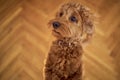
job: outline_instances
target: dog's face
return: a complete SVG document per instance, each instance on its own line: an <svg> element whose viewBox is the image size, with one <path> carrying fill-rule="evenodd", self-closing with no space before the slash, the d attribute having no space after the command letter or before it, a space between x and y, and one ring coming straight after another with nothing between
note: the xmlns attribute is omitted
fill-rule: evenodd
<svg viewBox="0 0 120 80"><path fill-rule="evenodd" d="M91 16L91 14L88 9L83 6L80 4L70 3L66 3L68 4L63 5L60 9L56 14L55 18L51 20L50 19L49 25L50 23L50 28L52 29L52 33L56 38L69 37L81 38L84 35L88 34L92 34L93 32L93 22Z"/></svg>

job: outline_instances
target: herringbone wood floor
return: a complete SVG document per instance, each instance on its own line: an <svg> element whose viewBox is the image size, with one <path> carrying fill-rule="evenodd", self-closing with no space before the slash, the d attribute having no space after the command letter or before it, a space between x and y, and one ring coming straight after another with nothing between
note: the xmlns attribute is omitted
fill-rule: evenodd
<svg viewBox="0 0 120 80"><path fill-rule="evenodd" d="M69 0L57 0L59 1L53 0L0 0L0 80L43 80L43 71L45 56L46 56L49 49L49 47L53 38L50 31L47 26L47 23L49 19L51 19L58 8L61 4L66 2ZM84 58L85 70L85 76L86 76L85 80L120 80L119 76L120 72L119 66L120 64L120 58L119 60L120 55L120 51L119 47L120 41L120 31L119 33L120 27L120 1L118 0L98 0L100 1L94 0L77 0L75 1L80 2L90 7L94 10L98 12L100 15L99 21L99 25L96 28L96 32L92 42L85 50Z"/></svg>

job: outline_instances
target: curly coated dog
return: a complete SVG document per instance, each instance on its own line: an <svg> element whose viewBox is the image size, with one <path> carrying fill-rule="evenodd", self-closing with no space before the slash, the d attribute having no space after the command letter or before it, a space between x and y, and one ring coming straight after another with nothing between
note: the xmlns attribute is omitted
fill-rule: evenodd
<svg viewBox="0 0 120 80"><path fill-rule="evenodd" d="M56 40L54 41L53 42L49 52L47 58L45 65L45 71L44 69L45 75L45 80L82 80L82 75L83 71L82 66L82 59L83 49L82 49L84 45L85 44L90 40L93 34L94 30L94 18L93 14L90 9L78 3L68 3L63 5L62 5L60 9L56 14L56 15L54 19L50 20L49 24L52 31L53 36L55 36Z"/></svg>

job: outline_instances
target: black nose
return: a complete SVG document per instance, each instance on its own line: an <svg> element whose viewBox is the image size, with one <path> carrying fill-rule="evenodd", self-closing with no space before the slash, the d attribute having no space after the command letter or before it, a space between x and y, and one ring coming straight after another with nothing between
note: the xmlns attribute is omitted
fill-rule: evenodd
<svg viewBox="0 0 120 80"><path fill-rule="evenodd" d="M56 28L60 27L60 23L58 22L53 22L53 24L52 24L55 29L58 29Z"/></svg>

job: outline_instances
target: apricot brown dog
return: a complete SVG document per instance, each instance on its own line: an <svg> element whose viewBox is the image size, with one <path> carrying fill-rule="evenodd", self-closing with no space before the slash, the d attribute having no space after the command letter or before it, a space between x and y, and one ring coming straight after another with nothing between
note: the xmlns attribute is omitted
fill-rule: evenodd
<svg viewBox="0 0 120 80"><path fill-rule="evenodd" d="M53 36L57 37L56 38L55 42L54 40L53 42L49 52L47 58L45 65L45 80L82 80L82 71L83 73L82 64L82 57L83 51L82 46L90 40L93 34L94 30L94 17L93 15L88 8L80 4L76 3L69 3L62 5L60 9L56 14L55 18L51 20L50 20L49 24L52 31Z"/></svg>

